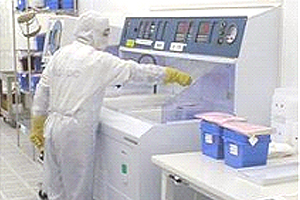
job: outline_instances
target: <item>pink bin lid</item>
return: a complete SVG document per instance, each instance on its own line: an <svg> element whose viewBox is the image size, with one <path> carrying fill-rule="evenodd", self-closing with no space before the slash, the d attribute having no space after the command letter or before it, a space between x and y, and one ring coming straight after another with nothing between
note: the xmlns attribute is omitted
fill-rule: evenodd
<svg viewBox="0 0 300 200"><path fill-rule="evenodd" d="M233 115L227 113L217 112L210 112L206 113L203 113L195 115L196 118L206 120L206 121L215 123L219 125L222 125L227 122L236 121L246 121L246 119L239 117L237 117Z"/></svg>
<svg viewBox="0 0 300 200"><path fill-rule="evenodd" d="M268 135L272 133L272 129L273 128L264 126L252 124L246 122L236 121L230 121L232 122L227 122L222 125L223 127L237 132L245 135L250 136L248 137L259 135Z"/></svg>

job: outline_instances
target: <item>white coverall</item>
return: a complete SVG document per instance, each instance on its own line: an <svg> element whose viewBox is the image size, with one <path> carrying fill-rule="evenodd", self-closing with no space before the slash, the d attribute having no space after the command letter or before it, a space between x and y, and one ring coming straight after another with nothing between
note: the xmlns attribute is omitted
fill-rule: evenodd
<svg viewBox="0 0 300 200"><path fill-rule="evenodd" d="M34 98L33 115L43 115L48 117L45 123L44 133L45 137L44 180L43 186L50 200L92 200L93 188L94 153L96 130L99 123L99 116L102 102L106 87L113 82L124 83L127 81L136 79L157 82L161 82L166 75L162 67L153 65L139 64L135 62L122 60L110 54L99 50L104 49L108 39L107 28L108 30L108 20L100 17L94 12L89 12L82 15L79 20L77 29L75 30L76 40L71 44L62 48L56 52L48 64L43 73Z"/></svg>

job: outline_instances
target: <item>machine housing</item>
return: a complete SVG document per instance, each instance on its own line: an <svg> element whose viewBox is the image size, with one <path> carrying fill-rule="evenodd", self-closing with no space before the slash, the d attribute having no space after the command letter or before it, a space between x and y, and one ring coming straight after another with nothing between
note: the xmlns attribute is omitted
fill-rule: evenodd
<svg viewBox="0 0 300 200"><path fill-rule="evenodd" d="M265 125L270 125L270 108L273 91L278 85L279 46L280 7L272 6L259 8L214 9L185 11L155 11L148 17L132 17L126 18L120 43L119 56L124 59L132 59L142 63L149 63L167 66L172 66L191 74L194 80L190 87L181 87L177 85L165 85L157 83L139 82L130 82L125 85L112 86L107 93L117 93L118 97L108 97L104 99L96 151L97 161L95 171L95 199L116 200L160 200L160 170L151 163L151 155L160 154L201 150L200 145L199 120L194 119L194 115L199 113L215 111L225 112L247 118L249 122ZM185 200L195 198L187 189L183 189L176 195L179 199L185 194ZM204 195L210 191L203 191L202 199Z"/></svg>

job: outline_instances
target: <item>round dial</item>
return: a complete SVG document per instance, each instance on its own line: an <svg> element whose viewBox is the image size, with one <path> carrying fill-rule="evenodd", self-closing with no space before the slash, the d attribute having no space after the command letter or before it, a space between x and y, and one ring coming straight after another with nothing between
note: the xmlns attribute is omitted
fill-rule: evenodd
<svg viewBox="0 0 300 200"><path fill-rule="evenodd" d="M52 28L51 32L50 30L49 40L49 44L50 48L49 47L51 54L52 54L60 48L61 42L62 26L62 25L61 21L57 20L59 21L56 21Z"/></svg>
<svg viewBox="0 0 300 200"><path fill-rule="evenodd" d="M238 32L237 26L234 24L230 26L227 31L226 35L225 39L226 37L226 41L228 44L232 44L235 40L237 36Z"/></svg>

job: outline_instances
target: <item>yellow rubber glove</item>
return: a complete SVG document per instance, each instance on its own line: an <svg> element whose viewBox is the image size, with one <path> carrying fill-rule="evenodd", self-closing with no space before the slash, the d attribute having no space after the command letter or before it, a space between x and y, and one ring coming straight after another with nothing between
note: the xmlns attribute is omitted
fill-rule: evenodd
<svg viewBox="0 0 300 200"><path fill-rule="evenodd" d="M41 151L43 151L44 147L44 139L45 141L44 134L44 125L46 118L46 116L33 116L31 120L31 133L29 137L31 142L35 145L35 147L39 149Z"/></svg>
<svg viewBox="0 0 300 200"><path fill-rule="evenodd" d="M183 86L187 86L191 84L192 80L191 76L190 75L186 73L171 67L167 67L165 68L166 76L164 81L167 85L167 83L173 83L175 82Z"/></svg>

